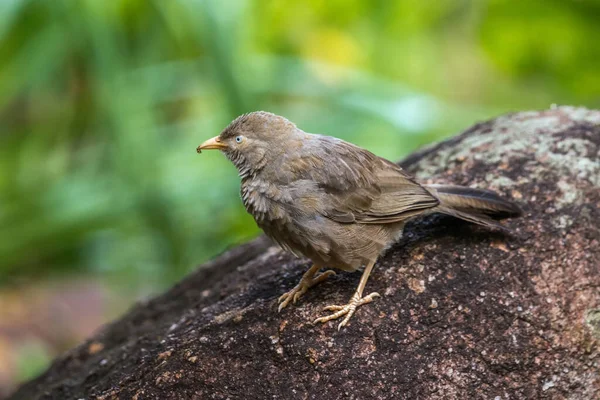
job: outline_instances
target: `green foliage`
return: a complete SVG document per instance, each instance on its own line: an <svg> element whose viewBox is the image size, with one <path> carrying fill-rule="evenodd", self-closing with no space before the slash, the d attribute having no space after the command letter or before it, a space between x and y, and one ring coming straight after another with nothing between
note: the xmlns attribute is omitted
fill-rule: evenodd
<svg viewBox="0 0 600 400"><path fill-rule="evenodd" d="M52 359L44 345L42 343L34 341L26 344L16 349L17 364L15 373L20 381L25 381L35 377L48 366Z"/></svg>
<svg viewBox="0 0 600 400"><path fill-rule="evenodd" d="M481 119L515 109L544 108L553 103L600 105L600 50L594 38L600 37L599 6L591 1L414 1L146 0L13 0L0 3L0 282L62 270L102 272L133 291L169 284L202 261L258 232L241 207L235 170L220 154L195 154L196 145L219 132L230 120L241 113L263 108L286 116L306 130L340 136L394 160L426 143L451 135Z"/></svg>

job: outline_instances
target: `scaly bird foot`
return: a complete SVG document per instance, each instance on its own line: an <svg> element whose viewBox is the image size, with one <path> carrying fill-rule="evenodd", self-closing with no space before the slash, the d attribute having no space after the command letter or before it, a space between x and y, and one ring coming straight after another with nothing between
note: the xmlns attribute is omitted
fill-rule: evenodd
<svg viewBox="0 0 600 400"><path fill-rule="evenodd" d="M295 287L289 291L283 294L278 300L280 304L278 310L279 312L283 309L289 305L289 303L295 304L300 297L311 287L327 279L328 277L337 274L332 270L328 270L317 276L309 278L303 277L299 283Z"/></svg>
<svg viewBox="0 0 600 400"><path fill-rule="evenodd" d="M319 322L324 323L341 317L346 315L342 322L338 325L338 331L342 327L346 325L356 310L356 308L364 304L370 303L377 297L382 297L377 293L375 292L361 298L359 294L357 293L352 297L348 304L343 306L335 305L331 305L324 308L324 310L329 311L334 311L334 313L330 315L316 319L313 323L315 324Z"/></svg>

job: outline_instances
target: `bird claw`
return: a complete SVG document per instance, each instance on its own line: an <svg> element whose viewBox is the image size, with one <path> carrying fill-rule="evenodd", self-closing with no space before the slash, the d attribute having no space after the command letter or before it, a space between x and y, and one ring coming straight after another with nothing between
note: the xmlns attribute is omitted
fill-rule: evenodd
<svg viewBox="0 0 600 400"><path fill-rule="evenodd" d="M307 292L309 288L327 279L327 278L336 274L334 270L328 270L314 277L307 279L304 276L301 280L294 288L280 296L278 300L279 305L278 310L280 312L291 303L294 304L298 301L303 294Z"/></svg>
<svg viewBox="0 0 600 400"><path fill-rule="evenodd" d="M332 311L335 313L322 317L316 319L312 324L321 323L325 323L332 320L337 319L345 315L345 317L338 326L338 330L345 326L353 315L359 306L372 302L375 298L380 297L379 293L375 292L361 298L356 293L347 304L342 306L338 305L325 306L324 310L328 311Z"/></svg>
<svg viewBox="0 0 600 400"><path fill-rule="evenodd" d="M345 306L335 305L330 305L323 308L324 311L338 311L344 309Z"/></svg>

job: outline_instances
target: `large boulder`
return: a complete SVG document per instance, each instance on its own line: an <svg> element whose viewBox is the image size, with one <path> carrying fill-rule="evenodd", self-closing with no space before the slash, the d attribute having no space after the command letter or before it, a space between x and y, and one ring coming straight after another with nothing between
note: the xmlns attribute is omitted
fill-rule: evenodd
<svg viewBox="0 0 600 400"><path fill-rule="evenodd" d="M600 399L600 111L560 106L551 110L511 114L474 126L462 134L410 156L400 164L423 182L449 183L494 189L518 201L525 211L524 217L504 222L513 232L512 236L493 232L448 217L432 216L409 223L403 238L377 263L365 292L378 291L383 297L359 309L348 326L338 332L337 323L311 325L326 304L346 303L357 285L361 273L340 273L308 292L297 306L277 312L277 297L297 283L310 261L292 257L262 238L232 250L201 267L168 292L137 306L86 342L58 358L46 373L21 387L11 399L349 399Z"/></svg>

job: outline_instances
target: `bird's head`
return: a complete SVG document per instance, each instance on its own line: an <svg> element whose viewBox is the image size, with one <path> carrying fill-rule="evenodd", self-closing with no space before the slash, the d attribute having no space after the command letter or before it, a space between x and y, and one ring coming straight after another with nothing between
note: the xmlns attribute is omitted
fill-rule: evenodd
<svg viewBox="0 0 600 400"><path fill-rule="evenodd" d="M275 161L281 155L290 149L304 133L296 128L294 124L285 118L268 112L258 111L239 116L226 127L219 135L204 142L197 149L198 154L203 150L215 149L222 151L236 166L241 176L253 174L265 167L270 161Z"/></svg>

